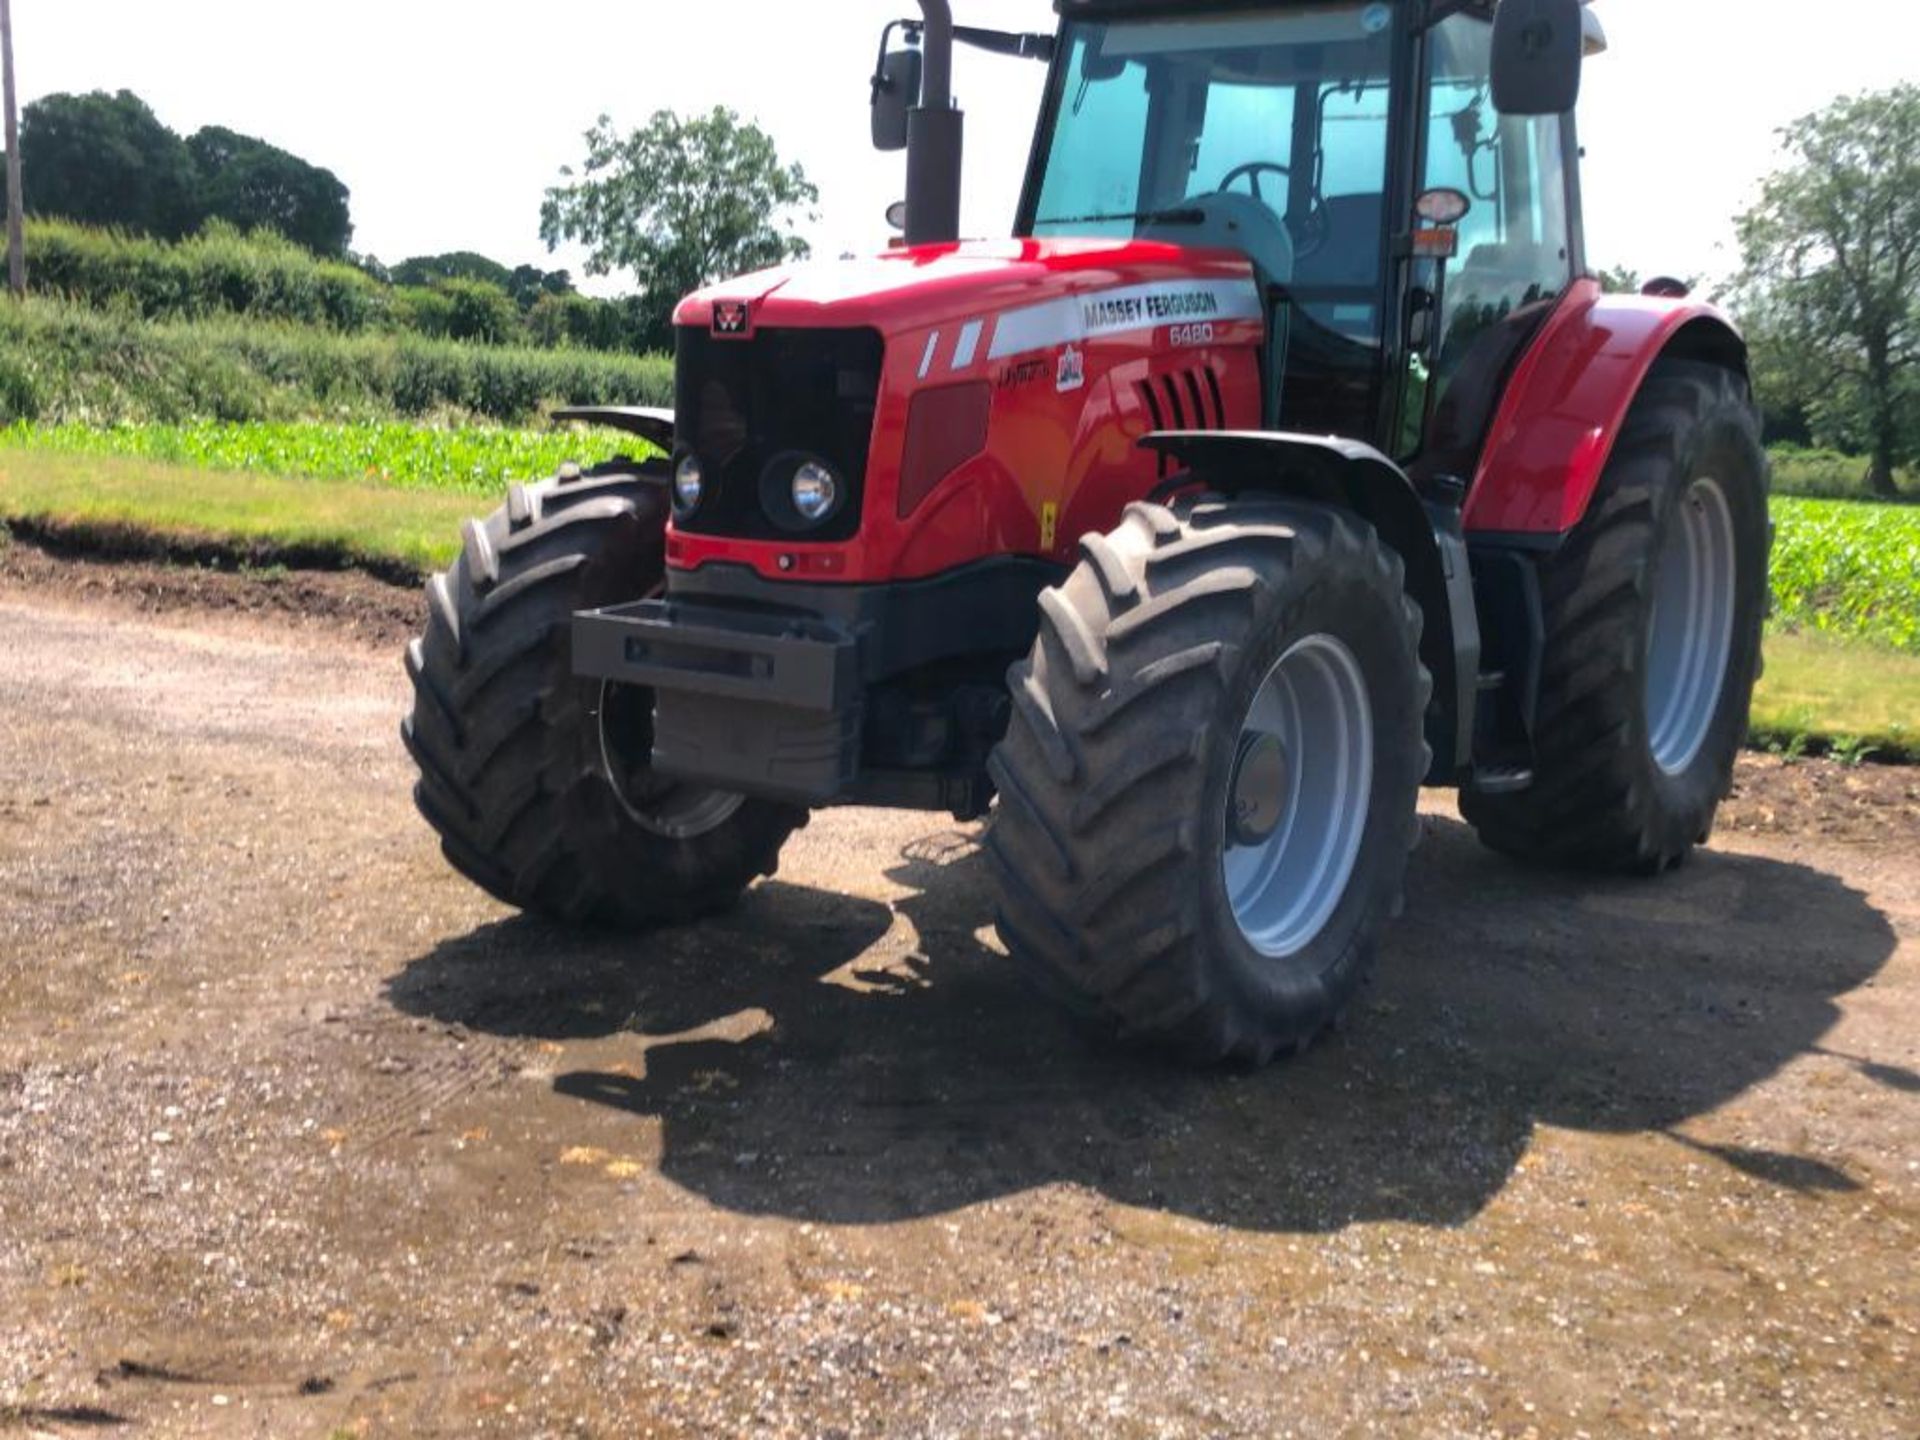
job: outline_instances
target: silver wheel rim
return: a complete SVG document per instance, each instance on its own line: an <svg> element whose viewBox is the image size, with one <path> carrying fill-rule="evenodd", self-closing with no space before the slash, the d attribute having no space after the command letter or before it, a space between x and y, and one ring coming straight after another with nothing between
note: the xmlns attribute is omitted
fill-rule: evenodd
<svg viewBox="0 0 1920 1440"><path fill-rule="evenodd" d="M1315 634L1292 645L1273 666L1256 692L1240 731L1224 804L1222 868L1231 911L1244 940L1262 955L1275 959L1290 957L1310 945L1327 926L1349 885L1364 837L1373 779L1373 734L1370 698L1359 663L1345 643L1328 634Z"/></svg>
<svg viewBox="0 0 1920 1440"><path fill-rule="evenodd" d="M618 713L610 702L617 687L603 680L597 697L595 721L598 733L602 772L623 811L638 825L653 834L676 840L692 839L718 829L738 811L746 799L743 795L687 784L654 779L645 795L632 794L634 767L622 761L623 747L615 732L620 726L609 724L609 715Z"/></svg>
<svg viewBox="0 0 1920 1440"><path fill-rule="evenodd" d="M1723 693L1731 655L1736 593L1736 549L1731 512L1721 485L1708 477L1696 480L1683 496L1660 555L1648 635L1645 704L1650 748L1655 762L1667 775L1679 775L1691 765L1706 743Z"/></svg>

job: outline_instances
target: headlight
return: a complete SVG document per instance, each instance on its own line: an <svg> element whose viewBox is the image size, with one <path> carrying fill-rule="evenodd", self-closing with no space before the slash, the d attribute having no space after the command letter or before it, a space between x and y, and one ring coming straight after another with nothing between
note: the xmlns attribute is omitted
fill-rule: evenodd
<svg viewBox="0 0 1920 1440"><path fill-rule="evenodd" d="M834 473L820 463L809 461L799 466L792 477L791 494L794 511L809 524L817 524L833 513L839 501L839 485Z"/></svg>
<svg viewBox="0 0 1920 1440"><path fill-rule="evenodd" d="M763 468L760 480L760 497L763 514L780 530L797 537L821 531L848 507L852 497L849 485L830 463L806 452L788 451L775 454Z"/></svg>
<svg viewBox="0 0 1920 1440"><path fill-rule="evenodd" d="M674 473L675 508L683 514L691 513L699 506L703 493L703 474L698 458L690 453L678 460Z"/></svg>

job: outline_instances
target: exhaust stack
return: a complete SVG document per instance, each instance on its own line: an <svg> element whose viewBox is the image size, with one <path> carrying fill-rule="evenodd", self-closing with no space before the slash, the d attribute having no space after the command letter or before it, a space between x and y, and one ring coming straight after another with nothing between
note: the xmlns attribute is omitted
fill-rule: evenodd
<svg viewBox="0 0 1920 1440"><path fill-rule="evenodd" d="M949 242L958 240L963 143L963 114L953 106L951 82L954 28L949 0L918 0L925 21L922 36L923 69L921 103L908 114L905 240L911 245Z"/></svg>

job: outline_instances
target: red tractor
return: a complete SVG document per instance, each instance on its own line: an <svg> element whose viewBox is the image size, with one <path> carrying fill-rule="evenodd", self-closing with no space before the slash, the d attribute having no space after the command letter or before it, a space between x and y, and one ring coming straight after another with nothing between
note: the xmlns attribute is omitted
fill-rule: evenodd
<svg viewBox="0 0 1920 1440"><path fill-rule="evenodd" d="M985 819L1000 933L1016 964L1088 1016L1204 1062L1259 1063L1305 1044L1348 1004L1402 895L1421 785L1458 787L1464 816L1496 851L1592 871L1662 872L1708 836L1746 726L1767 593L1767 472L1741 338L1723 315L1665 283L1648 296L1603 295L1584 259L1574 113L1583 58L1605 44L1581 0L1322 0L1306 3L1059 0L1056 36L956 29L945 0L921 0L922 18L888 28L872 98L875 142L908 152L904 244L869 260L791 266L710 286L678 306L676 409L569 412L639 433L668 458L614 463L511 489L505 508L466 527L463 558L430 582L427 631L409 648L418 802L456 868L509 904L567 920L637 926L698 919L768 873L813 806L898 805ZM955 42L1045 60L1050 74L1013 239L958 242L961 128L949 81Z"/></svg>

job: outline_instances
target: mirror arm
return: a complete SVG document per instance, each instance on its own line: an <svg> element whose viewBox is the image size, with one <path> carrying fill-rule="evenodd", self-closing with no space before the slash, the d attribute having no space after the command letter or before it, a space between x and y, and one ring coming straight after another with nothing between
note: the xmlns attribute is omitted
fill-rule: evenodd
<svg viewBox="0 0 1920 1440"><path fill-rule="evenodd" d="M957 25L952 28L955 42L996 55L1051 63L1055 49L1055 38L1052 34L1011 32ZM898 26L913 41L917 41L924 27L924 21L908 19L893 22L888 28L888 33Z"/></svg>

